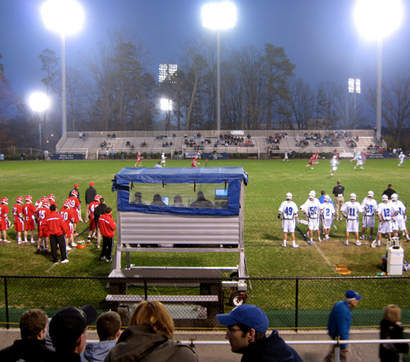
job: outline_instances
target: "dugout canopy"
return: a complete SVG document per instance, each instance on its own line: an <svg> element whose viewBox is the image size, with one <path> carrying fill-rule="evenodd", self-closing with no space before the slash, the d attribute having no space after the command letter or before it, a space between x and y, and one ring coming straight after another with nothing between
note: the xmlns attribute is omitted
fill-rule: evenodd
<svg viewBox="0 0 410 362"><path fill-rule="evenodd" d="M219 167L201 168L185 167L181 168L125 168L116 174L113 180L112 187L113 191L117 191L117 211L133 211L145 213L187 215L210 216L229 216L240 215L240 197L242 182L246 185L249 177L242 167Z"/></svg>

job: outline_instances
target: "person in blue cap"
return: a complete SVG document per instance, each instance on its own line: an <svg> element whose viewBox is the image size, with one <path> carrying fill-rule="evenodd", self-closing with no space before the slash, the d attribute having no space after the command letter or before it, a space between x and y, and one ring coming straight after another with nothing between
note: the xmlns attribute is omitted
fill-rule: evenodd
<svg viewBox="0 0 410 362"><path fill-rule="evenodd" d="M269 321L265 313L258 306L247 304L242 304L234 309L228 314L217 314L217 320L223 325L227 326L226 338L230 343L232 352L242 354L242 362L258 361L295 362L301 362L302 360L295 350L292 348L279 336L278 331L274 330L269 336L265 336L268 328Z"/></svg>
<svg viewBox="0 0 410 362"><path fill-rule="evenodd" d="M333 339L348 340L352 319L352 315L351 310L358 305L359 300L362 298L358 293L352 290L347 290L345 294L344 300L337 302L333 307L329 316L328 323L328 334ZM348 360L348 353L347 344L340 344L341 351L340 358L341 362ZM334 354L336 345L333 345L330 350L324 361L327 362L334 361Z"/></svg>

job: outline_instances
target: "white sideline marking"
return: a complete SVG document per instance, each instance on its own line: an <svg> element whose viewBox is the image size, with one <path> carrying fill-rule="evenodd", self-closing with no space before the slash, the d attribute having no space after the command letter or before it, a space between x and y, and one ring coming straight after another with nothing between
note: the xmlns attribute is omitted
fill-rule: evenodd
<svg viewBox="0 0 410 362"><path fill-rule="evenodd" d="M313 245L318 252L321 257L322 255L322 257L331 269L333 272L337 273L335 269L334 270L333 265L325 255L322 251L316 244L316 242L314 242Z"/></svg>
<svg viewBox="0 0 410 362"><path fill-rule="evenodd" d="M46 273L50 271L55 267L61 263L55 264L53 263L46 271ZM69 256L69 254L70 254L72 250L66 252L67 260Z"/></svg>

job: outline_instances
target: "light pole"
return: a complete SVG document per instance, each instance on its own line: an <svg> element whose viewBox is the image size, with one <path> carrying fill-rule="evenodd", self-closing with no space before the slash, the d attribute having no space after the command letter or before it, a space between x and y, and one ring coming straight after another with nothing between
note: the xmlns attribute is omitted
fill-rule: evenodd
<svg viewBox="0 0 410 362"><path fill-rule="evenodd" d="M42 144L42 136L41 119L41 115L50 108L50 103L51 105L50 98L45 93L41 92L33 92L29 97L28 102L30 107L32 111L39 114L39 147L41 150Z"/></svg>
<svg viewBox="0 0 410 362"><path fill-rule="evenodd" d="M360 34L364 37L370 40L376 40L378 49L377 80L377 103L376 108L377 112L376 125L376 141L381 142L382 114L382 51L383 39L399 28L403 17L403 5L401 0L356 0L353 16L356 26Z"/></svg>
<svg viewBox="0 0 410 362"><path fill-rule="evenodd" d="M66 36L72 35L80 31L83 26L85 18L85 14L82 6L75 0L46 0L41 6L40 11L43 22L47 29L57 33L61 35L62 58L62 137L66 137L67 127L66 93L66 55L65 40Z"/></svg>
<svg viewBox="0 0 410 362"><path fill-rule="evenodd" d="M217 132L219 137L221 126L221 102L220 57L220 34L221 30L227 30L232 28L236 25L237 19L237 9L234 3L229 1L221 1L217 2L211 2L203 5L201 11L202 25L206 28L216 30L217 34Z"/></svg>

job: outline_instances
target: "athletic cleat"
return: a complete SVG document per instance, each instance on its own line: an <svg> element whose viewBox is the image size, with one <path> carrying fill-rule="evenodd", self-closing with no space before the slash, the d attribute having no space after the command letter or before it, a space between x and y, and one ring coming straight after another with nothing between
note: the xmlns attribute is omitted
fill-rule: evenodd
<svg viewBox="0 0 410 362"><path fill-rule="evenodd" d="M374 240L371 244L372 249L373 248L376 248L376 240Z"/></svg>
<svg viewBox="0 0 410 362"><path fill-rule="evenodd" d="M381 245L381 240L378 240L377 242L377 246L380 247Z"/></svg>
<svg viewBox="0 0 410 362"><path fill-rule="evenodd" d="M292 247L293 245L293 248L297 248L300 246L297 244L293 243Z"/></svg>
<svg viewBox="0 0 410 362"><path fill-rule="evenodd" d="M55 265L59 264L59 261L56 261L52 263Z"/></svg>
<svg viewBox="0 0 410 362"><path fill-rule="evenodd" d="M70 251L71 249L71 247L67 245L66 248L67 251Z"/></svg>
<svg viewBox="0 0 410 362"><path fill-rule="evenodd" d="M325 237L325 240L329 240L329 236L327 234Z"/></svg>
<svg viewBox="0 0 410 362"><path fill-rule="evenodd" d="M10 241L8 240L3 240L4 243L10 243Z"/></svg>
<svg viewBox="0 0 410 362"><path fill-rule="evenodd" d="M361 246L362 244L358 239L355 244L357 245L355 246Z"/></svg>
<svg viewBox="0 0 410 362"><path fill-rule="evenodd" d="M64 264L69 263L69 259L65 258L67 259L62 260L61 263L62 264Z"/></svg>
<svg viewBox="0 0 410 362"><path fill-rule="evenodd" d="M77 243L73 242L69 245L71 245L71 247L76 247L77 245Z"/></svg>
<svg viewBox="0 0 410 362"><path fill-rule="evenodd" d="M363 236L360 236L360 240L366 240L366 236L365 235L361 235Z"/></svg>
<svg viewBox="0 0 410 362"><path fill-rule="evenodd" d="M313 245L313 241L312 240L308 240L310 241L307 241L308 245L312 246Z"/></svg>
<svg viewBox="0 0 410 362"><path fill-rule="evenodd" d="M282 245L284 247L288 246L287 245L286 242L283 242Z"/></svg>
<svg viewBox="0 0 410 362"><path fill-rule="evenodd" d="M318 242L322 242L322 239L320 238L318 238Z"/></svg>
<svg viewBox="0 0 410 362"><path fill-rule="evenodd" d="M104 256L103 256L98 259L101 261L105 261L106 260Z"/></svg>
<svg viewBox="0 0 410 362"><path fill-rule="evenodd" d="M344 243L345 246L349 246L349 242L347 239Z"/></svg>
<svg viewBox="0 0 410 362"><path fill-rule="evenodd" d="M107 258L104 260L108 263L109 263L113 260L111 258Z"/></svg>

